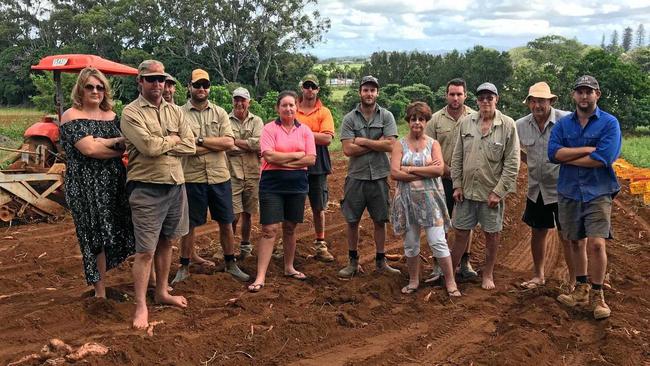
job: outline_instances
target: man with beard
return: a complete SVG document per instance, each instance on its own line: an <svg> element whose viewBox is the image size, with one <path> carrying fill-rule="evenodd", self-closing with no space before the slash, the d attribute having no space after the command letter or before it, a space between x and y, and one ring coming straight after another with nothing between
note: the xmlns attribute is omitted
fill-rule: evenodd
<svg viewBox="0 0 650 366"><path fill-rule="evenodd" d="M561 229L558 218L557 193L557 182L560 166L549 161L548 156L548 143L552 130L558 121L569 113L552 107L558 97L551 93L549 85L544 82L539 82L530 87L528 95L523 102L528 105L531 113L516 121L521 150L521 160L528 165L528 185L526 207L522 219L531 229L531 253L533 258L534 272L533 278L520 284L521 288L530 289L545 285L545 254L548 230L557 227L559 233ZM558 235L561 244L564 249L564 254L569 274L569 282L573 282L575 275L573 268L569 243Z"/></svg>
<svg viewBox="0 0 650 366"><path fill-rule="evenodd" d="M558 203L559 219L565 238L571 241L572 258L576 276L576 287L571 293L558 296L558 301L570 307L590 305L595 319L608 318L612 312L604 300L603 287L607 264L606 239L612 239L611 224L611 209L613 197L619 192L620 188L612 165L619 155L621 150L622 138L619 123L615 117L599 108L597 102L601 95L598 81L593 76L585 75L578 78L575 82L572 95L577 108L575 112L562 118L552 130L548 148L548 158L552 161L560 164L558 184ZM588 275L592 285L587 284Z"/></svg>
<svg viewBox="0 0 650 366"><path fill-rule="evenodd" d="M176 90L176 85L178 81L171 75L167 73L166 72L166 76L165 85L163 91L163 98L166 102L171 104L175 104L174 97Z"/></svg>
<svg viewBox="0 0 650 366"><path fill-rule="evenodd" d="M315 165L309 166L308 171L309 190L308 195L313 217L316 253L314 258L324 262L331 262L335 259L328 250L325 238L325 211L327 207L329 195L328 196L327 176L332 170L328 146L334 137L334 123L332 115L329 109L325 107L318 96L319 88L318 78L311 74L305 76L301 82L302 94L298 101L296 119L301 123L306 125L312 130L315 139L317 156Z"/></svg>
<svg viewBox="0 0 650 366"><path fill-rule="evenodd" d="M482 83L477 89L479 111L463 118L459 122L457 138L452 157L451 172L454 190L455 210L452 222L455 232L455 237L452 255L454 269L459 263L462 255L466 251L471 231L479 223L485 234L486 248L486 258L482 273L482 288L488 290L495 289L493 270L495 265L500 233L503 227L504 203L507 194L515 192L520 159L519 143L514 120L500 112L497 108L499 97L496 86L491 83Z"/></svg>
<svg viewBox="0 0 650 366"><path fill-rule="evenodd" d="M249 111L251 97L249 91L242 87L233 90L233 109L229 116L235 140L235 146L227 152L232 184L233 204L235 219L232 224L233 232L237 232L237 224L241 221L241 236L239 260L243 260L251 254L252 246L250 242L251 224L251 216L258 211L260 168L260 138L264 125L262 119Z"/></svg>
<svg viewBox="0 0 650 366"><path fill-rule="evenodd" d="M173 296L169 294L167 281L171 262L172 240L186 234L188 230L187 202L182 165L180 156L195 154L194 138L180 107L168 103L161 98L166 77L163 64L155 60L146 60L139 65L137 79L140 96L124 108L121 121L121 131L125 137L129 161L127 169L127 186L136 242L136 252L133 269L136 308L132 326L137 329L146 329L148 325L148 310L146 304L146 292L152 263L155 259L157 279L154 298L155 302L186 308L187 300L182 296Z"/></svg>
<svg viewBox="0 0 650 366"><path fill-rule="evenodd" d="M426 134L439 142L441 146L444 164L444 173L441 178L445 195L446 204L449 215L451 218L454 206L453 191L453 184L451 178L450 167L452 155L458 131L458 122L460 118L476 112L464 104L467 97L465 80L460 78L456 78L449 81L446 88L446 95L447 105L435 113L426 125L425 134ZM472 267L470 261L471 237L466 251L461 258L460 271L460 275L465 279L476 277L477 274ZM424 282L429 282L437 280L443 273L437 263L434 267L431 276Z"/></svg>
<svg viewBox="0 0 650 366"><path fill-rule="evenodd" d="M380 272L399 274L400 270L390 267L386 262L384 250L385 238L385 224L389 219L389 189L387 178L390 173L390 166L387 152L391 152L397 133L396 122L391 112L375 103L379 93L379 81L371 75L362 77L359 88L360 104L345 116L342 123L340 136L344 154L349 157L348 170L344 188L344 197L341 203L342 212L347 222L347 235L349 251L349 264L338 272L339 277L350 278L360 271L358 251L359 224L363 211L367 208L374 225L374 237L376 248L376 270Z"/></svg>
<svg viewBox="0 0 650 366"><path fill-rule="evenodd" d="M205 267L213 267L214 263L202 258L194 250L195 228L206 223L207 212L209 207L211 219L218 222L220 241L224 253L225 265L224 270L240 281L247 281L250 277L238 268L234 253L234 238L232 224L234 217L232 202L232 192L229 169L227 163L226 151L234 146L234 137L227 111L208 100L210 89L210 79L208 73L201 69L194 69L191 74L191 80L188 86L190 100L182 107L186 115L186 119L196 138L196 154L185 158L183 165L186 183L189 213L189 233L181 239L181 248L180 267L172 283L182 281L188 277L190 261Z"/></svg>

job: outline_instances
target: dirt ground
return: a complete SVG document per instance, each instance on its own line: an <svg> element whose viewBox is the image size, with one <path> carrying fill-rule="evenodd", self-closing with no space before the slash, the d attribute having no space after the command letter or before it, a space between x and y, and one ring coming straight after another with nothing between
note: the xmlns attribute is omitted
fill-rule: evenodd
<svg viewBox="0 0 650 366"><path fill-rule="evenodd" d="M74 226L70 217L53 224L43 223L0 228L0 365L39 351L51 338L59 338L75 348L87 342L97 342L109 348L107 355L87 357L83 362L94 365L408 365L649 365L650 356L650 285L648 275L650 223L650 209L629 194L627 185L616 199L613 214L615 239L608 243L610 286L605 295L612 310L611 318L595 322L589 312L564 308L554 298L563 291L566 272L557 238L547 247L547 286L534 290L520 290L517 285L531 276L532 264L529 247L530 232L520 219L525 203L525 168L520 173L518 195L507 198L506 222L495 271L497 290L483 291L477 281L459 283L463 298L450 300L441 286L422 285L415 295L402 295L399 289L407 283L406 265L403 259L392 264L403 271L401 277L374 274L372 224L367 217L362 222L360 252L365 273L350 280L339 280L335 274L347 261L345 224L338 208L347 164L337 155L334 174L330 178L330 208L327 218L327 236L337 261L327 265L313 260L311 214L306 214L306 223L298 226L297 268L310 276L305 283L283 277L281 260L272 260L265 289L256 295L247 292L245 286L223 273L195 273L184 283L175 286L173 293L187 296L190 308L182 310L166 306L150 305L150 321L163 321L150 333L129 329L134 307L130 260L108 274L109 300L96 301L84 279ZM199 253L210 256L219 252L216 225L209 224L197 230ZM484 257L484 241L480 232L474 240L472 262L479 269ZM402 254L402 239L388 235L387 253ZM240 265L248 273L254 275L257 261L250 257ZM423 244L423 273L430 271L430 251ZM260 234L257 224L254 228L254 243ZM178 262L176 251L171 277ZM25 364L41 365L43 360Z"/></svg>

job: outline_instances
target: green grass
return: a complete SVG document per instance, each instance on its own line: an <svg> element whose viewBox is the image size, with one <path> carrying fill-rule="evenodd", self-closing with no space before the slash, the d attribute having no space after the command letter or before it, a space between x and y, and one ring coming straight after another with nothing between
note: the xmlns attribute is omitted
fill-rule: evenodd
<svg viewBox="0 0 650 366"><path fill-rule="evenodd" d="M348 92L349 88L347 87L332 87L331 94L331 98L332 102L338 103L342 103L345 95Z"/></svg>
<svg viewBox="0 0 650 366"><path fill-rule="evenodd" d="M0 107L0 146L14 149L20 147L22 143L24 131L30 126L36 122L38 122L44 113L34 109L11 107ZM12 153L10 152L0 150L0 164Z"/></svg>
<svg viewBox="0 0 650 366"><path fill-rule="evenodd" d="M650 168L650 136L627 136L623 138L622 155L623 158L635 166L638 167Z"/></svg>

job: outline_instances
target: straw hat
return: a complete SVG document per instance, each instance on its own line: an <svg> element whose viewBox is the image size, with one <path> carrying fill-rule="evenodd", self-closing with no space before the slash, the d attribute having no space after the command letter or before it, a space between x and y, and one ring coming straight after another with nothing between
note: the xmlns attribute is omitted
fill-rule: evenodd
<svg viewBox="0 0 650 366"><path fill-rule="evenodd" d="M522 103L526 104L531 96L532 97L550 99L552 103L557 100L557 96L551 93L549 85L545 82L538 82L533 85L529 88L529 92L527 96Z"/></svg>

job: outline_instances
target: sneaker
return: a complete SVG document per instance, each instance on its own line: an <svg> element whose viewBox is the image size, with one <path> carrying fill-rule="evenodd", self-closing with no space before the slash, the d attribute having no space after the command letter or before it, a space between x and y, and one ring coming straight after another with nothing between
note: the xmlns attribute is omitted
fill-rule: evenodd
<svg viewBox="0 0 650 366"><path fill-rule="evenodd" d="M272 258L275 259L282 259L284 255L283 245L282 241L280 241L277 246L276 245L272 254Z"/></svg>
<svg viewBox="0 0 650 366"><path fill-rule="evenodd" d="M232 262L227 262L224 271L230 274L236 279L243 282L250 280L250 276L241 270L237 265L235 261L230 261Z"/></svg>
<svg viewBox="0 0 650 366"><path fill-rule="evenodd" d="M357 258L349 258L349 262L347 266L342 269L338 272L338 276L344 278L351 278L356 274L358 273L359 269L359 259Z"/></svg>
<svg viewBox="0 0 650 366"><path fill-rule="evenodd" d="M244 260L248 257L251 256L252 250L252 245L249 243L245 244L243 243L241 244L240 245L240 254L238 258L239 261L243 261Z"/></svg>
<svg viewBox="0 0 650 366"><path fill-rule="evenodd" d="M401 271L388 265L385 258L384 258L380 260L376 260L376 271L380 273L397 274L401 274Z"/></svg>
<svg viewBox="0 0 650 366"><path fill-rule="evenodd" d="M604 293L602 289L600 290L591 290L590 303L593 310L593 314L595 319L601 319L608 318L611 313L609 306L605 303L604 298Z"/></svg>
<svg viewBox="0 0 650 366"><path fill-rule="evenodd" d="M316 247L316 253L314 257L316 259L323 262L333 262L334 260L334 256L328 251L327 244L328 243L323 240L315 240L314 243Z"/></svg>
<svg viewBox="0 0 650 366"><path fill-rule="evenodd" d="M567 294L562 294L557 297L558 301L563 304L571 307L580 306L587 306L589 303L590 285L586 283L578 283L575 288L571 293Z"/></svg>
<svg viewBox="0 0 650 366"><path fill-rule="evenodd" d="M461 261L460 268L460 274L463 279L467 279L477 277L478 273L472 267L468 257L464 257Z"/></svg>

